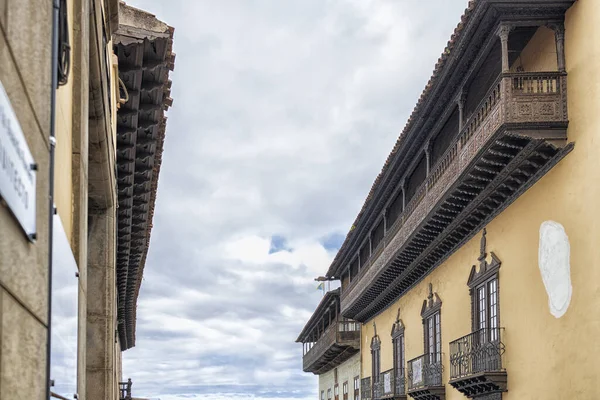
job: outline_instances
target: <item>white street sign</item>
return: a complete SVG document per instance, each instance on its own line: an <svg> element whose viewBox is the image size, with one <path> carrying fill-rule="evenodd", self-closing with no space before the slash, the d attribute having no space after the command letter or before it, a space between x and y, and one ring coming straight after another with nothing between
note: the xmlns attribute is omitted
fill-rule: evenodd
<svg viewBox="0 0 600 400"><path fill-rule="evenodd" d="M28 147L19 123L3 86L0 81L0 196L6 203L29 238L33 238L36 232L36 164Z"/></svg>

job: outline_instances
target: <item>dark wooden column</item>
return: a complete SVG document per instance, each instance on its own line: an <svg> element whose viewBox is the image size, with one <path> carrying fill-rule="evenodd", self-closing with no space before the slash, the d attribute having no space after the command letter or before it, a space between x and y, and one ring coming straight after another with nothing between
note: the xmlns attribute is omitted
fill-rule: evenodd
<svg viewBox="0 0 600 400"><path fill-rule="evenodd" d="M405 188L406 184L405 179L403 178L400 184L401 185L402 201L402 212L404 212L406 205L406 192Z"/></svg>
<svg viewBox="0 0 600 400"><path fill-rule="evenodd" d="M564 41L565 30L564 29L564 23L556 23L551 26L555 33L556 48L557 54L557 66L559 72L565 72L566 70L565 56Z"/></svg>
<svg viewBox="0 0 600 400"><path fill-rule="evenodd" d="M464 108L466 100L467 92L465 88L462 88L458 96L457 101L458 108L459 112L459 132L461 131L464 125Z"/></svg>
<svg viewBox="0 0 600 400"><path fill-rule="evenodd" d="M431 164L431 149L432 141L428 140L425 145L424 149L426 160L426 177L428 177L430 173L432 165Z"/></svg>
<svg viewBox="0 0 600 400"><path fill-rule="evenodd" d="M509 35L511 28L509 25L504 24L499 27L498 31L498 35L501 41L502 63L502 72L504 73L509 72L510 68L508 54L508 41Z"/></svg>

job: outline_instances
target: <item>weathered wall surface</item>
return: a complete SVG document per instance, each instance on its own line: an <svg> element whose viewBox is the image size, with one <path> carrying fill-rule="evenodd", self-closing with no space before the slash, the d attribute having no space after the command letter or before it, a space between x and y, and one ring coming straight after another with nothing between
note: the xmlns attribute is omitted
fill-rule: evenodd
<svg viewBox="0 0 600 400"><path fill-rule="evenodd" d="M343 400L343 383L348 381L348 396L349 400L353 400L354 378L355 377L360 375L360 353L358 353L339 366L337 368L339 391L339 399ZM328 389L331 389L331 398L334 399L334 389L335 383L334 368L326 373L319 375L319 396L321 396L321 391L324 391L326 400L327 398Z"/></svg>
<svg viewBox="0 0 600 400"><path fill-rule="evenodd" d="M43 399L45 394L48 275L48 166L50 118L50 72L51 2L39 0L1 0L0 5L0 80L6 91L34 158L38 165L36 195L37 243L30 243L6 205L0 204L0 399L16 398Z"/></svg>
<svg viewBox="0 0 600 400"><path fill-rule="evenodd" d="M41 0L0 0L0 79L9 97L34 158L38 165L37 184L37 241L30 243L7 207L0 202L0 399L19 398L44 399L46 383L46 343L48 302L48 209L51 59L52 2ZM103 399L115 399L119 396L117 383L120 379L120 348L114 337L116 302L114 280L114 226L94 239L98 244L90 250L94 260L92 280L88 282L88 185L90 29L90 2L86 0L67 0L67 9L71 55L71 65L68 82L56 91L56 132L55 204L79 269L79 289L77 391L80 399L86 399L87 357L92 354L91 367L100 369L98 380L91 384L104 384L94 393L102 393ZM109 65L114 82L104 82L114 103L106 108L111 114L116 113L116 71ZM115 143L116 127L115 115L107 115L111 144ZM114 224L114 209L110 208L107 217ZM97 11L102 10L106 2L97 1ZM94 319L88 323L88 303ZM107 173L114 171L114 156ZM88 346L88 332L92 334L92 344ZM118 2L111 0L113 12ZM113 45L111 41L107 47L110 54ZM108 197L116 198L114 190Z"/></svg>
<svg viewBox="0 0 600 400"><path fill-rule="evenodd" d="M600 321L597 317L600 306L600 270L597 265L600 256L597 202L599 197L598 173L600 166L598 131L600 124L600 29L600 3L593 0L580 0L566 13L566 63L568 75L569 140L576 143L574 150L545 176L487 226L487 252L493 251L502 262L499 275L500 325L506 329L503 338L507 350L502 359L508 373L508 391L502 399L509 400L542 398L549 399L595 399L599 390L600 352ZM449 381L449 342L471 332L470 297L466 283L472 266L477 263L481 232L387 310L374 318L382 343L382 371L392 368L392 345L390 332L399 308L405 327L407 361L423 353L423 327L420 313L423 302L427 297L429 282L442 300L441 329L444 370L443 381ZM548 296L538 264L540 226L546 221L555 221L564 226L570 245L570 278L572 286L572 297L564 315L557 319L550 311ZM553 51L554 37L544 28L537 33L522 54L525 69L532 72L556 67ZM362 327L362 376L371 376L371 361L369 345L373 334L372 320ZM462 394L446 384L446 400L465 399Z"/></svg>

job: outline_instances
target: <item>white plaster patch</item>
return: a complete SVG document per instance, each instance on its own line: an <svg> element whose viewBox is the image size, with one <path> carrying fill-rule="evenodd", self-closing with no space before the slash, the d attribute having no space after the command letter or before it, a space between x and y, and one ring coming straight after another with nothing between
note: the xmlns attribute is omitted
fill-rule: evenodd
<svg viewBox="0 0 600 400"><path fill-rule="evenodd" d="M540 227L540 236L538 260L541 275L548 297L548 301L551 314L557 318L562 317L566 312L570 303L572 292L572 288L570 274L570 247L569 240L564 228L560 223L553 221L544 221Z"/></svg>

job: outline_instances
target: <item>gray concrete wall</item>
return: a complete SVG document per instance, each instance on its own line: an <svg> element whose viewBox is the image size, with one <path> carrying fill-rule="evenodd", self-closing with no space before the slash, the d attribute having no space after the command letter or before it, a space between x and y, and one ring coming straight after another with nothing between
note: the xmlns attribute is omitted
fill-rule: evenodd
<svg viewBox="0 0 600 400"><path fill-rule="evenodd" d="M6 205L0 204L0 399L26 398L43 400L45 396L48 280L48 179L50 112L50 89L51 11L52 3L44 0L0 0L0 79L9 97L33 156L39 166L36 191L37 208L36 212L38 237L36 243L30 243Z"/></svg>

